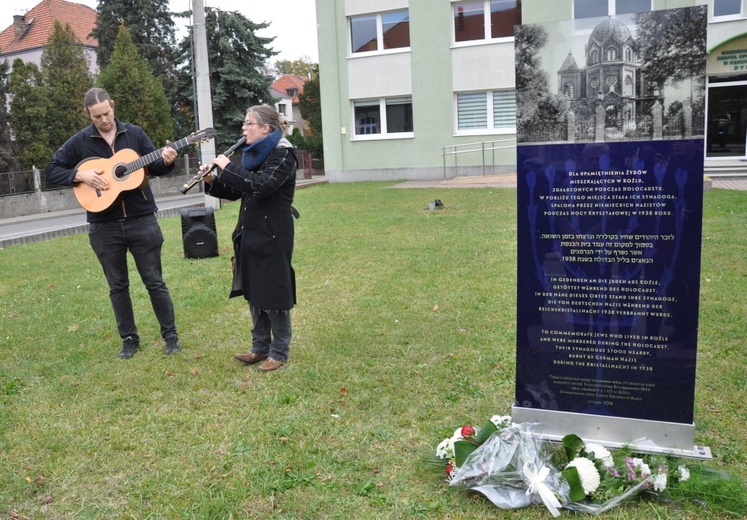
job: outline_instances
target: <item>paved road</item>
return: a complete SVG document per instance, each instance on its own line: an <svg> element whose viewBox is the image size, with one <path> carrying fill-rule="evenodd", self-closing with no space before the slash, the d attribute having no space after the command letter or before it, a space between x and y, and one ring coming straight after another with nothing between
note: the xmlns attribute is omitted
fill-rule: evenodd
<svg viewBox="0 0 747 520"><path fill-rule="evenodd" d="M11 218L0 221L0 248L18 244L47 240L58 237L87 232L88 228L85 210L77 209ZM205 197L202 193L191 195L185 195L157 198L158 211L157 216L162 218L180 214L181 208L195 206L203 206Z"/></svg>
<svg viewBox="0 0 747 520"><path fill-rule="evenodd" d="M69 210L31 215L0 220L0 249L8 246L39 241L86 232L88 228L85 211L80 208ZM179 215L183 207L204 206L205 198L204 193L191 193L186 195L157 196L156 201L159 209L157 216L161 218ZM328 182L324 176L317 176L311 179L297 179L297 189Z"/></svg>

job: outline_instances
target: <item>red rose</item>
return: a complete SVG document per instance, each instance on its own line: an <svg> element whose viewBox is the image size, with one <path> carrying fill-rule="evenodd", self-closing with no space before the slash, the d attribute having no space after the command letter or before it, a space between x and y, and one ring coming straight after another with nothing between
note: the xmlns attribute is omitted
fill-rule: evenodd
<svg viewBox="0 0 747 520"><path fill-rule="evenodd" d="M467 438L473 436L476 432L475 428L470 425L466 425L462 427L461 432L462 437Z"/></svg>

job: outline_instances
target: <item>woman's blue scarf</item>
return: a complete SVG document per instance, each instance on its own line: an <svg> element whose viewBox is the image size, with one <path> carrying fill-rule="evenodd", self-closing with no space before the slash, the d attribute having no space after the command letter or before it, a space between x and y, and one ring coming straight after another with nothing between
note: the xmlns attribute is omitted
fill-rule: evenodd
<svg viewBox="0 0 747 520"><path fill-rule="evenodd" d="M281 131L277 129L260 140L243 147L242 162L243 169L250 171L256 170L260 166L261 166L270 154L277 146L282 136Z"/></svg>

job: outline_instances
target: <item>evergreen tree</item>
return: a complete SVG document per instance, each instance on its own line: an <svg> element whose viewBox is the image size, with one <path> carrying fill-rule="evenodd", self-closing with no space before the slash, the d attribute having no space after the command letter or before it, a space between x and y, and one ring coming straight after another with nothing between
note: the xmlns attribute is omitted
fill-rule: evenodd
<svg viewBox="0 0 747 520"><path fill-rule="evenodd" d="M173 125L170 115L170 109L161 83L153 74L144 59L139 56L127 26L121 25L110 63L100 72L99 85L106 90L115 102L115 113L118 119L141 126L151 138L157 147L165 146L167 139L173 140Z"/></svg>
<svg viewBox="0 0 747 520"><path fill-rule="evenodd" d="M6 102L8 91L8 83L9 63L5 60L0 60L0 100L1 104L0 109L0 172L6 172L11 170L12 145L10 137L9 119L9 115Z"/></svg>
<svg viewBox="0 0 747 520"><path fill-rule="evenodd" d="M25 63L20 59L16 59L13 63L12 71L9 77L9 84L8 91L11 97L10 110L10 125L15 139L14 148L17 152L17 157L23 169L30 169L33 165L42 168L50 161L56 147L49 146L49 139L47 119L48 102L47 97L48 90L41 80L41 73L37 65L33 62ZM82 96L77 105L81 111Z"/></svg>
<svg viewBox="0 0 747 520"><path fill-rule="evenodd" d="M705 115L706 66L707 44L707 5L686 8L657 11L636 14L634 18L637 26L636 42L638 55L643 58L645 74L648 81L655 83L661 88L680 85L689 89L690 97L689 104L692 110L691 115L693 121L704 121Z"/></svg>
<svg viewBox="0 0 747 520"><path fill-rule="evenodd" d="M707 9L705 5L692 8L674 9L636 14L634 18L637 26L636 42L639 55L643 57L648 81L655 81L661 88L666 84L676 85L695 76L704 78L706 69L707 41Z"/></svg>
<svg viewBox="0 0 747 520"><path fill-rule="evenodd" d="M239 13L222 11L206 7L206 27L208 46L212 102L214 125L217 131L216 148L221 151L234 144L241 135L241 126L249 106L264 103L272 103L272 97L268 91L273 79L261 73L267 58L277 54L268 47L274 38L259 37L255 32L269 26L265 23L255 24ZM192 56L191 38L187 37L180 44L180 61L183 65L180 71L179 90L184 101L183 109L191 109L194 101L192 84L194 67Z"/></svg>
<svg viewBox="0 0 747 520"><path fill-rule="evenodd" d="M560 114L557 98L550 93L548 77L541 67L540 54L548 41L548 34L544 27L537 25L525 25L516 27L515 40L516 70L517 131L519 143L524 138L528 127L555 122Z"/></svg>
<svg viewBox="0 0 747 520"><path fill-rule="evenodd" d="M303 91L299 96L299 107L303 118L309 127L310 132L304 138L304 146L311 152L314 157L323 158L322 122L321 103L319 77L319 66L317 64L313 66L310 79L304 85Z"/></svg>
<svg viewBox="0 0 747 520"><path fill-rule="evenodd" d="M169 0L98 0L97 11L97 24L91 34L98 39L97 60L100 69L105 68L110 62L118 36L119 28L123 23L129 30L132 40L140 55L144 58L155 75L161 81L172 112L172 118L180 120L179 106L181 95L177 85L176 38L176 31L173 15L169 9Z"/></svg>
<svg viewBox="0 0 747 520"><path fill-rule="evenodd" d="M166 84L175 79L174 49L176 44L175 25L169 7L169 0L98 0L97 13L97 24L91 35L98 39L97 60L100 69L106 68L112 58L119 33L119 27L123 24L128 27L133 42L139 53L147 62L156 75Z"/></svg>
<svg viewBox="0 0 747 520"><path fill-rule="evenodd" d="M84 94L93 84L81 43L68 24L63 25L55 19L53 33L51 34L43 51L40 70L47 89L48 107L47 116L49 145L53 148L59 147L66 139L89 123L82 106Z"/></svg>

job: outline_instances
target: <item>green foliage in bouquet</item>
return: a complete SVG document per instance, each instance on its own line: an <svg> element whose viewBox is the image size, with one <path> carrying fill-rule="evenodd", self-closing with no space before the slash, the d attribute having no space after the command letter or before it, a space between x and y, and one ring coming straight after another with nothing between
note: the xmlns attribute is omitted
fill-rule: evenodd
<svg viewBox="0 0 747 520"><path fill-rule="evenodd" d="M635 498L651 498L664 502L697 504L707 510L744 518L747 513L747 495L743 482L715 469L669 454L642 454L630 445L611 451L602 445L585 441L575 434L566 435L559 444L542 439L541 433L533 432L533 424L514 424L509 416L494 415L480 429L468 424L456 430L452 436L443 440L436 449L436 457L445 463L449 484L476 490L502 509L510 509L543 503L554 516L559 516L561 507L575 512L599 515Z"/></svg>
<svg viewBox="0 0 747 520"><path fill-rule="evenodd" d="M591 512L601 512L638 495L647 495L663 501L689 501L702 504L710 509L741 516L747 512L747 495L743 482L718 470L690 462L670 454L636 454L632 448L626 446L612 453L602 446L585 442L574 433L562 438L562 447L555 451L552 461L571 488L569 497L578 507L571 504L564 507Z"/></svg>
<svg viewBox="0 0 747 520"><path fill-rule="evenodd" d="M469 455L473 452L489 438L494 432L498 431L497 426L490 420L486 420L483 426L478 429L468 425L462 428L462 432L463 440L454 442L455 464L459 467L461 467Z"/></svg>
<svg viewBox="0 0 747 520"><path fill-rule="evenodd" d="M568 434L562 440L562 449L557 450L553 456L552 460L556 467L561 468L566 468L561 473L571 487L570 496L571 500L575 501L579 501L584 499L586 495L583 488L577 467L568 467L569 463L576 458L577 454L584 448L584 442L581 438L574 434Z"/></svg>
<svg viewBox="0 0 747 520"><path fill-rule="evenodd" d="M563 437L563 444L562 448L558 449L553 456L553 462L557 468L565 468L561 474L571 488L570 498L575 502L583 500L586 496L586 492L581 481L581 477L578 472L578 468L573 466L569 466L570 462L576 459L579 454L584 451L584 442L582 438L572 433Z"/></svg>

